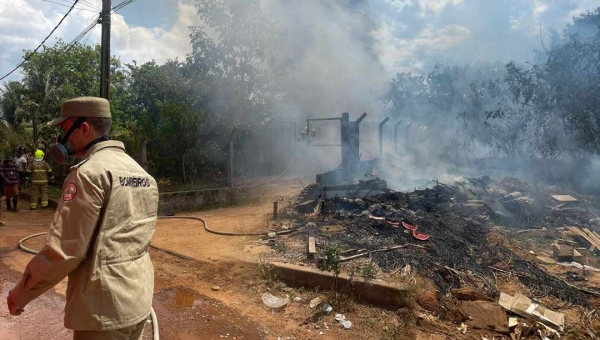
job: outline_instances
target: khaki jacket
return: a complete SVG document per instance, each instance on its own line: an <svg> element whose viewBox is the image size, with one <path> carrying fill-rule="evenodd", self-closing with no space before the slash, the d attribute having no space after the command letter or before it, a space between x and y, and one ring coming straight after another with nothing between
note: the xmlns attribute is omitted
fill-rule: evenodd
<svg viewBox="0 0 600 340"><path fill-rule="evenodd" d="M34 162L30 163L28 167L26 172L28 177L31 177L31 183L35 185L41 185L48 184L48 179L53 180L54 178L52 170L48 163L43 160L34 160Z"/></svg>
<svg viewBox="0 0 600 340"><path fill-rule="evenodd" d="M105 331L124 328L137 324L147 318L151 310L154 282L153 266L147 252L156 224L159 194L155 180L125 153L122 142L108 141L96 144L88 152L84 161L72 168L63 186L63 194L47 236L45 247L29 263L21 281L13 291L13 296L17 305L25 305L55 285L68 275L67 301L65 309L65 327L75 330Z"/></svg>

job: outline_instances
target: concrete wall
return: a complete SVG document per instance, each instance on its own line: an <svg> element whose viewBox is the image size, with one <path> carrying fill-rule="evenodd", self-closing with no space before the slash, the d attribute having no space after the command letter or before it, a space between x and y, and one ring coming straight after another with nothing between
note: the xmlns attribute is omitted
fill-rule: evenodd
<svg viewBox="0 0 600 340"><path fill-rule="evenodd" d="M401 287L394 286L380 282L369 282L361 279L351 278L348 275L341 273L337 279L332 273L318 270L313 268L281 263L273 263L269 269L276 278L296 287L307 287L312 289L331 290L336 284L336 279L338 289L349 293L356 299L363 302L386 308L392 307L397 308L405 307L411 298L411 291Z"/></svg>
<svg viewBox="0 0 600 340"><path fill-rule="evenodd" d="M160 193L159 206L159 215L170 215L181 212L185 212L203 210L221 206L228 206L251 199L253 191L249 189L238 189L220 188L218 189L210 189L197 191L169 192ZM50 208L56 209L58 205L58 201L50 198L49 203ZM24 192L21 197L27 201L30 201L30 195ZM18 208L23 209L29 209L29 205L21 207Z"/></svg>
<svg viewBox="0 0 600 340"><path fill-rule="evenodd" d="M159 208L159 215L170 215L181 212L204 210L214 207L231 205L235 204L241 200L247 199L250 195L247 189L217 188L219 189L211 189L195 191L175 192L168 192L160 193Z"/></svg>

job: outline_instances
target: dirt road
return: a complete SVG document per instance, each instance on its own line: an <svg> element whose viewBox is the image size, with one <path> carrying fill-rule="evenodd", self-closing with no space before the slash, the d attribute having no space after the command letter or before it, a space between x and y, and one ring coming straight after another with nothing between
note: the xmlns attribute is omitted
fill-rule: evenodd
<svg viewBox="0 0 600 340"><path fill-rule="evenodd" d="M379 339L368 335L373 333L373 321L357 324L351 333L336 325L332 315L319 319L318 323L304 321L314 317L314 311L307 307L308 300L318 295L312 292L293 290L275 281L266 282L262 276L256 263L262 254L268 254L272 251L260 243L258 237L225 237L207 233L199 222L188 220L160 220L157 226L153 245L173 250L197 260L193 261L183 259L151 249L151 254L156 271L154 307L159 319L161 339L313 339L317 337L321 339ZM54 288L27 306L25 313L19 317L11 317L4 306L0 308L0 340L57 340L70 339L73 334L62 326L66 279ZM2 212L0 218L8 224L0 228L0 284L2 300L20 278L21 273L32 256L17 250L17 243L23 237L46 230L52 218L53 210L34 211L24 210L17 213ZM265 232L270 228L268 214L272 212L272 202L277 199L283 207L286 200L298 190L282 189L267 190L262 200L252 205L211 210L186 216L200 216L208 221L211 229L233 232ZM270 311L261 302L261 294L267 291L279 296L302 297L302 302L294 302L283 311ZM31 249L41 249L45 238L40 237L26 242ZM373 311L363 310L368 320L374 320ZM363 307L355 307L356 313ZM149 325L146 333L149 340Z"/></svg>

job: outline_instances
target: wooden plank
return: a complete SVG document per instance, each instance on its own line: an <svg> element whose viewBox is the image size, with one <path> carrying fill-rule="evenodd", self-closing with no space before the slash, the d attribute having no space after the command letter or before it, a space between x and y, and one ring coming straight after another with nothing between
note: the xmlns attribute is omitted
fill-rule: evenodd
<svg viewBox="0 0 600 340"><path fill-rule="evenodd" d="M553 195L552 197L556 200L560 202L577 202L578 200L570 195Z"/></svg>
<svg viewBox="0 0 600 340"><path fill-rule="evenodd" d="M578 236L582 237L587 240L587 237L583 235L582 236L582 232L580 232L578 228L572 227L566 227L568 231L569 231Z"/></svg>
<svg viewBox="0 0 600 340"><path fill-rule="evenodd" d="M308 254L311 255L316 255L316 242L314 237L310 236L309 235L308 242Z"/></svg>
<svg viewBox="0 0 600 340"><path fill-rule="evenodd" d="M596 237L592 237L585 232L579 228L575 227L571 227L567 229L571 231L584 238L591 246L595 246L598 249L600 249L600 242L599 242L594 238Z"/></svg>
<svg viewBox="0 0 600 340"><path fill-rule="evenodd" d="M597 246L594 241L587 236L583 231L578 228L574 227L567 227L567 231L568 230L581 237L585 240L591 245L593 246Z"/></svg>
<svg viewBox="0 0 600 340"><path fill-rule="evenodd" d="M586 235L592 240L593 240L596 245L600 244L600 240L596 238L596 237L589 229L585 228L583 230Z"/></svg>
<svg viewBox="0 0 600 340"><path fill-rule="evenodd" d="M593 234L599 239L600 239L600 234L596 233L598 232L592 231Z"/></svg>
<svg viewBox="0 0 600 340"><path fill-rule="evenodd" d="M584 231L589 237L595 241L595 244L597 248L600 248L600 238L599 238L590 231L589 229L585 228Z"/></svg>
<svg viewBox="0 0 600 340"><path fill-rule="evenodd" d="M314 237L315 232L314 228L309 226L308 231L308 253L309 257L311 257L317 254L316 246L316 242L315 235Z"/></svg>

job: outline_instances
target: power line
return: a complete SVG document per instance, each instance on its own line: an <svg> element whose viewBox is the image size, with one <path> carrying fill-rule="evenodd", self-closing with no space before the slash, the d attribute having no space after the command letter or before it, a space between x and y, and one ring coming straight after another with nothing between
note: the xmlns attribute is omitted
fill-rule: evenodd
<svg viewBox="0 0 600 340"><path fill-rule="evenodd" d="M84 39L84 43L88 41L89 37L91 36L91 32L99 22L101 18L101 14L96 16L90 24L76 37L69 43L65 51L69 50L77 43ZM138 0L125 0L112 8L112 14L118 11L124 7Z"/></svg>
<svg viewBox="0 0 600 340"><path fill-rule="evenodd" d="M124 0L124 1L117 5L112 8L113 13L115 13L124 7L138 0Z"/></svg>
<svg viewBox="0 0 600 340"><path fill-rule="evenodd" d="M90 3L88 0L80 0L79 5L79 6L84 7L86 7L93 10L99 11L99 8ZM57 0L70 6L71 4L71 0Z"/></svg>
<svg viewBox="0 0 600 340"><path fill-rule="evenodd" d="M96 6L88 0L80 0L85 4L86 4L91 7L94 8L96 8Z"/></svg>
<svg viewBox="0 0 600 340"><path fill-rule="evenodd" d="M101 18L101 14L94 18L94 19L81 33L70 42L65 50L65 52L69 51L74 45L83 40L84 46L91 36L91 32L96 26L99 22ZM126 6L138 0L125 0L112 8L112 13L114 13Z"/></svg>
<svg viewBox="0 0 600 340"><path fill-rule="evenodd" d="M9 76L13 73L18 69L34 55L37 51L50 37L62 23L72 11L75 7L75 6L79 1L80 0L75 0L73 4L68 11L54 28L42 42L36 48L36 49L27 56L24 59L21 63L7 74L1 78L0 77L0 81L4 80L5 78Z"/></svg>
<svg viewBox="0 0 600 340"><path fill-rule="evenodd" d="M58 5L66 7L71 7L68 5L64 4L48 0L40 0L42 1L55 4ZM87 11L96 12L96 13L100 11L98 11L86 8L82 8L76 7L75 9Z"/></svg>
<svg viewBox="0 0 600 340"><path fill-rule="evenodd" d="M84 39L82 43L82 45L86 45L88 41L92 34L93 30L90 30L87 35Z"/></svg>
<svg viewBox="0 0 600 340"><path fill-rule="evenodd" d="M85 2L84 6L85 5L95 10L100 11L100 8L89 2L84 0L80 0L82 1L86 1Z"/></svg>
<svg viewBox="0 0 600 340"><path fill-rule="evenodd" d="M96 7L88 5L89 4L82 2L85 0L78 0L80 1L75 8L78 9L84 9L95 10L93 11L99 12L99 11ZM69 7L73 4L72 1L66 0L53 0L53 2L64 6Z"/></svg>
<svg viewBox="0 0 600 340"><path fill-rule="evenodd" d="M93 20L82 32L69 43L64 52L68 52L73 46L79 42L89 33L88 38L91 33L90 33L96 26L101 15L97 15ZM87 38L86 41L87 43Z"/></svg>

